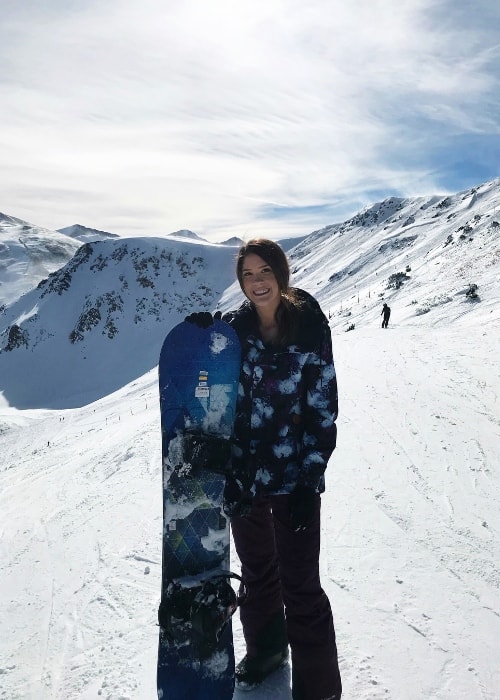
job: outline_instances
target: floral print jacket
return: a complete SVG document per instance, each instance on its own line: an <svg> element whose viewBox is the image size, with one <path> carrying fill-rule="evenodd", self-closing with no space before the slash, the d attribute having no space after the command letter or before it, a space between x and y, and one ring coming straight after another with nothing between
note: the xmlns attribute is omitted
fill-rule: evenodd
<svg viewBox="0 0 500 700"><path fill-rule="evenodd" d="M324 492L324 472L336 443L336 420L338 408L336 375L332 353L331 335L328 322L316 300L305 291L297 289L294 291L303 304L293 311L296 315L296 332L292 342L284 347L265 344L259 336L257 312L248 301L237 310L223 317L237 331L242 347L242 364L234 432L233 471L235 478L248 490L254 494L263 492L275 494L290 493L296 485L309 486L319 493Z"/></svg>

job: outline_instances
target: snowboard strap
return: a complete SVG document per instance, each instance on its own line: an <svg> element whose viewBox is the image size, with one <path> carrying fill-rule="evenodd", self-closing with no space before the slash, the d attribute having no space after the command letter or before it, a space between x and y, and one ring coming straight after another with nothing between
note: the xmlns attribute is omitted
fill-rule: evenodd
<svg viewBox="0 0 500 700"><path fill-rule="evenodd" d="M159 605L158 616L159 625L172 643L176 644L195 643L202 658L209 657L216 647L227 624L239 605L243 603L248 591L241 577L231 572L222 572L207 578L192 586L183 586L177 582L172 581L167 585L166 594ZM240 581L240 592L236 594L229 582L232 577Z"/></svg>
<svg viewBox="0 0 500 700"><path fill-rule="evenodd" d="M192 477L197 476L202 469L223 475L229 474L231 470L231 464L232 444L230 439L216 435L193 430L193 431L188 430L183 433L183 455L184 467L189 464L190 470L186 475Z"/></svg>

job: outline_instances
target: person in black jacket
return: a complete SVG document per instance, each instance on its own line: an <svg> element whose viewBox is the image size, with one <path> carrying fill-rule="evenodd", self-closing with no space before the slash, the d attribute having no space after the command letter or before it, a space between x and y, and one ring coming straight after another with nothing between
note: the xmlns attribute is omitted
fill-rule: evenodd
<svg viewBox="0 0 500 700"><path fill-rule="evenodd" d="M240 613L248 653L236 668L236 682L243 686L256 685L285 662L291 647L293 700L339 700L342 691L333 618L329 601L321 586L319 572L321 494L325 487L324 473L336 443L337 387L329 325L317 301L306 292L289 286L289 268L286 255L278 244L266 239L254 239L242 246L237 257L237 278L247 300L239 309L223 317L237 332L242 348L242 361L234 438L232 476L226 480L224 511L230 515L233 536L248 594Z"/></svg>
<svg viewBox="0 0 500 700"><path fill-rule="evenodd" d="M383 315L382 328L387 328L391 313L391 310L387 303L384 303L382 308L381 315Z"/></svg>
<svg viewBox="0 0 500 700"><path fill-rule="evenodd" d="M290 287L288 261L280 245L266 239L254 239L242 246L237 257L237 278L247 300L240 308L223 317L237 332L243 350L235 425L231 476L225 477L224 510L230 516L233 537L242 568L242 575L247 594L240 611L247 652L236 668L236 680L239 686L253 687L286 662L290 645L292 661L292 700L340 700L342 691L333 618L329 601L321 586L319 572L321 494L325 487L324 471L336 445L337 386L329 324L316 300L305 291ZM198 313L185 319L206 326L213 322L210 313Z"/></svg>

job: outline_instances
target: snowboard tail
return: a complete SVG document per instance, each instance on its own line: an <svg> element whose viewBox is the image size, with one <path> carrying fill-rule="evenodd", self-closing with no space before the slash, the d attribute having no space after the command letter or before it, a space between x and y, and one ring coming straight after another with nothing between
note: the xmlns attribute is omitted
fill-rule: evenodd
<svg viewBox="0 0 500 700"><path fill-rule="evenodd" d="M225 475L230 466L231 441L240 366L240 349L236 334L225 322L217 321L206 330L188 322L179 323L168 335L162 348L159 365L159 381L162 433L163 479L163 517L162 588L159 612L160 631L157 678L158 699L166 700L231 700L234 688L234 659L231 618L238 602L229 582L229 523L222 509Z"/></svg>

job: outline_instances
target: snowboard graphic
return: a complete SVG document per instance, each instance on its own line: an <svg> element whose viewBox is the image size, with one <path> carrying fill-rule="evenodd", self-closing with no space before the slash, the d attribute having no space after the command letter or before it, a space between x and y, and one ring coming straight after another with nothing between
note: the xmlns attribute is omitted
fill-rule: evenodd
<svg viewBox="0 0 500 700"><path fill-rule="evenodd" d="M159 383L162 435L163 479L163 530L161 602L159 612L160 631L157 676L157 690L159 700L232 700L234 687L234 659L231 618L236 606L236 597L229 583L229 522L222 510L222 497L225 480L224 473L230 462L230 441L235 411L240 365L240 348L236 332L223 321L217 320L208 328L201 328L192 323L183 322L173 328L164 341L159 360Z"/></svg>

